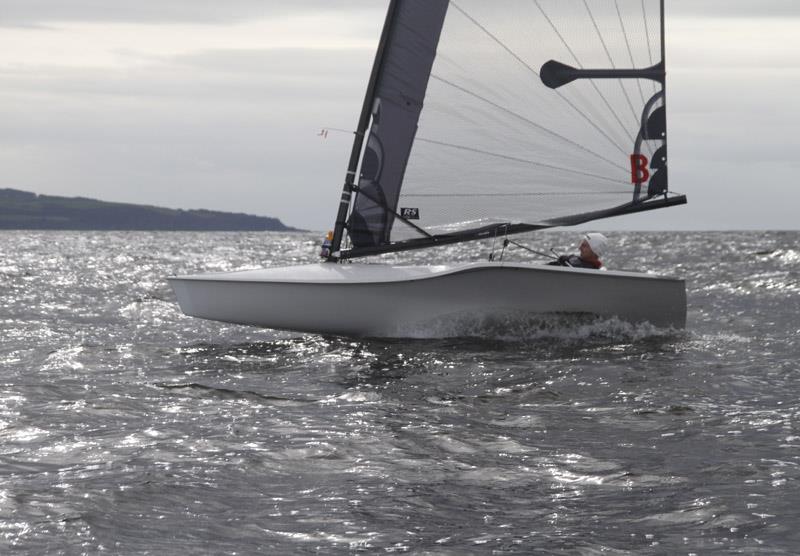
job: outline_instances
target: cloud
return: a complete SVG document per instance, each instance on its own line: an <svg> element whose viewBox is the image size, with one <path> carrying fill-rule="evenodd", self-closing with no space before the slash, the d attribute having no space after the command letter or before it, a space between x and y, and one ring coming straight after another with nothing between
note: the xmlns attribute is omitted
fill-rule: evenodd
<svg viewBox="0 0 800 556"><path fill-rule="evenodd" d="M667 16L682 16L686 15L698 17L718 18L787 17L800 17L800 7L797 0L692 0L669 0L666 6Z"/></svg>
<svg viewBox="0 0 800 556"><path fill-rule="evenodd" d="M205 102L259 104L272 107L277 102L286 101L284 110L301 109L304 102L314 100L316 104L341 100L343 90L349 93L362 81L366 82L373 52L360 49L339 49L329 50L290 48L281 49L204 51L178 56L150 57L147 64L116 68L47 66L2 71L3 89L0 94L17 94L22 98L87 97L126 97L143 101L150 99L175 99L187 104Z"/></svg>
<svg viewBox="0 0 800 556"><path fill-rule="evenodd" d="M0 33L0 118L5 123L0 138L0 165L5 171L0 187L16 187L49 194L76 195L181 208L211 208L276 216L301 227L328 227L340 190L352 136L331 134L326 142L315 135L323 125L351 129L356 123L386 6L377 1L329 2L143 2L107 3L75 1L64 11L57 2L6 2L0 10L1 20L27 24Z"/></svg>
<svg viewBox="0 0 800 556"><path fill-rule="evenodd" d="M144 0L130 1L82 0L0 0L0 26L35 27L64 22L80 22L172 24L202 23L215 25L303 13L318 13L322 11L335 11L339 13L384 13L389 0L195 0ZM669 0L667 7L668 16L690 15L719 18L738 17L799 17L798 0Z"/></svg>
<svg viewBox="0 0 800 556"><path fill-rule="evenodd" d="M332 134L326 142L315 135L323 125L351 129L356 123L374 52L363 49L282 49L198 51L191 54L153 58L145 65L113 69L61 67L22 69L2 74L0 117L5 122L0 137L0 167L5 168L1 187L16 187L47 194L78 195L118 201L163 205L178 208L210 208L275 216L300 227L328 227L341 187L351 136Z"/></svg>
<svg viewBox="0 0 800 556"><path fill-rule="evenodd" d="M374 0L312 0L293 1L287 0L272 1L266 0L170 0L166 1L154 0L119 1L95 0L1 0L0 5L0 26L18 26L27 27L42 26L62 22L113 22L157 24L180 24L191 23L224 24L303 13L316 13L323 11L347 12L352 11L371 12L375 10L385 10L385 3Z"/></svg>

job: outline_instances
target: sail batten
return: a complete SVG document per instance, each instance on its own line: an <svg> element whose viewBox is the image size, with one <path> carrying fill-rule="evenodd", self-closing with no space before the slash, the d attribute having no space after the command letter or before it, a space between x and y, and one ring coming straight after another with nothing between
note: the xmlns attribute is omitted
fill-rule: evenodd
<svg viewBox="0 0 800 556"><path fill-rule="evenodd" d="M523 229L582 222L585 215L603 216L672 206L667 177L662 0L397 0L374 93L371 120L347 228L351 249L344 257L435 243L441 238L481 238L483 230L514 223ZM652 45L662 43L660 61ZM663 204L653 201L663 195Z"/></svg>

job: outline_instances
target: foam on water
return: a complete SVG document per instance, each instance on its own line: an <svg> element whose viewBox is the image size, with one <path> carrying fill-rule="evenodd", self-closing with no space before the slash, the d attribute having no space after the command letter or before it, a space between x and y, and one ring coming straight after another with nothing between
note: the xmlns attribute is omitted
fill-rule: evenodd
<svg viewBox="0 0 800 556"><path fill-rule="evenodd" d="M653 338L677 338L685 335L685 331L672 328L659 328L647 322L633 323L623 321L615 317L606 318L593 315L565 314L556 314L534 315L522 313L506 313L502 315L450 315L448 318L422 324L399 331L401 336L413 339L461 338L468 339L472 338L516 343L520 342L553 341L565 343L602 342L636 342Z"/></svg>

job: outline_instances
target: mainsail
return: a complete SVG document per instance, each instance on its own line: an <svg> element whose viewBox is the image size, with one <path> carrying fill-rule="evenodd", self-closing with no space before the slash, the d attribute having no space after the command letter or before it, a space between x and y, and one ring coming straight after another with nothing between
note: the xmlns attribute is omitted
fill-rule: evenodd
<svg viewBox="0 0 800 556"><path fill-rule="evenodd" d="M593 219L685 203L685 198L668 192L663 0L395 0L391 3L354 150L354 162L361 155L359 178L349 175L332 251L343 258L435 245L589 221ZM351 245L340 248L345 228ZM343 210L351 209L346 224Z"/></svg>

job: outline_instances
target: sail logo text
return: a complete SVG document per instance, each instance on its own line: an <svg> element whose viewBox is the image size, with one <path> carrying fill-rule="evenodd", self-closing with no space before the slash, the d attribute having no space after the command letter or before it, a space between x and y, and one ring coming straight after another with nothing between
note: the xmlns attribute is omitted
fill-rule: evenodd
<svg viewBox="0 0 800 556"><path fill-rule="evenodd" d="M631 168L631 183L638 185L650 180L650 173L648 169L649 162L646 156L639 154L633 154L630 156Z"/></svg>
<svg viewBox="0 0 800 556"><path fill-rule="evenodd" d="M420 213L419 208L401 208L400 211L401 217L407 220L420 220Z"/></svg>

